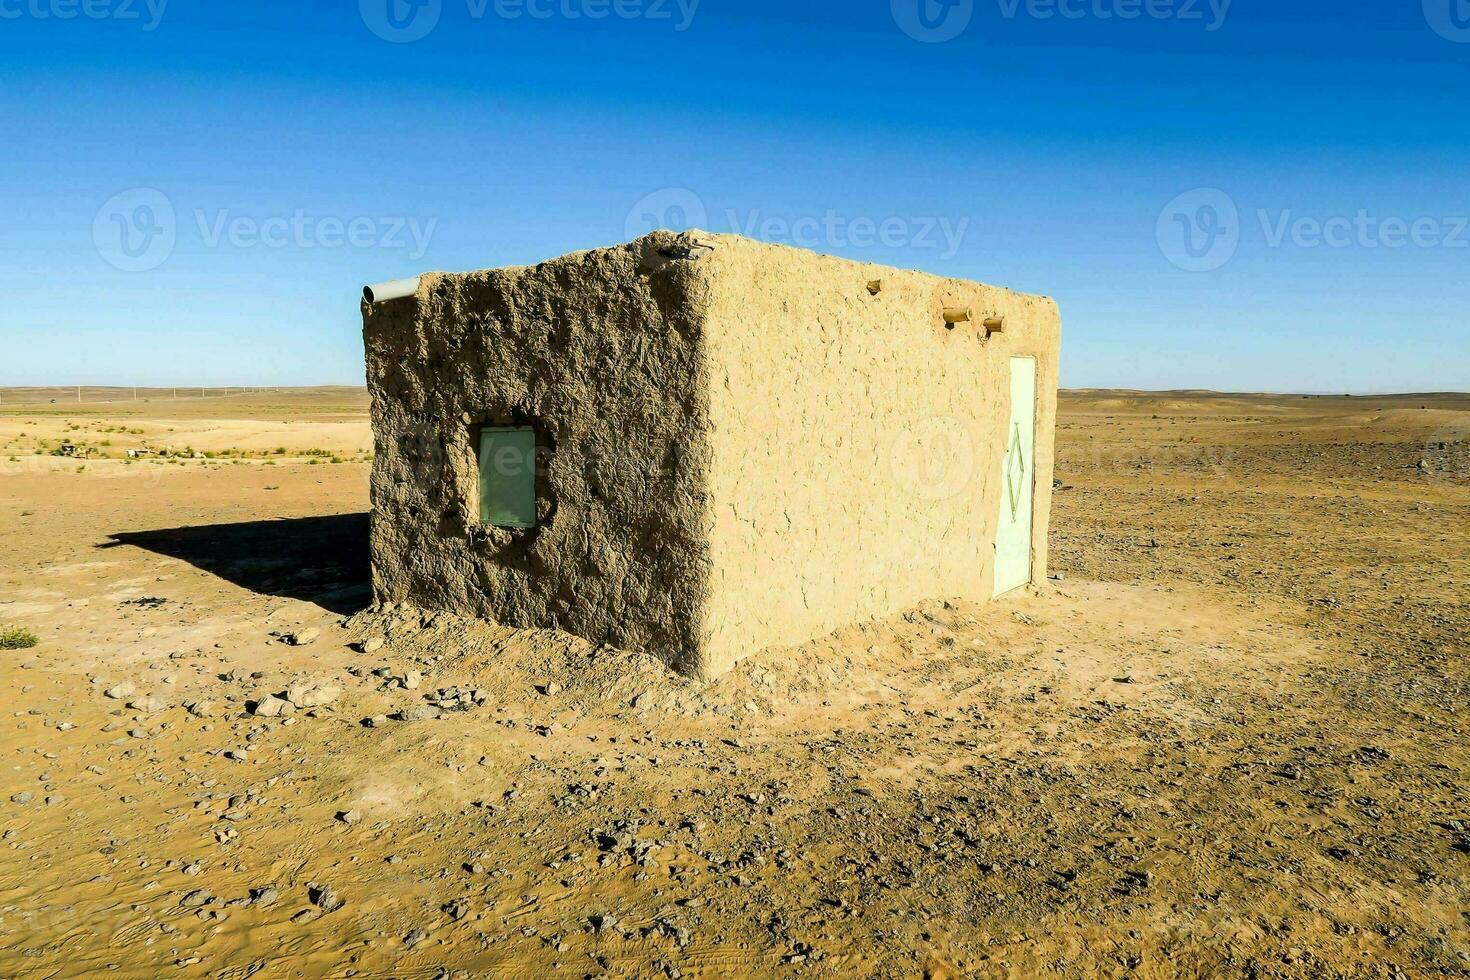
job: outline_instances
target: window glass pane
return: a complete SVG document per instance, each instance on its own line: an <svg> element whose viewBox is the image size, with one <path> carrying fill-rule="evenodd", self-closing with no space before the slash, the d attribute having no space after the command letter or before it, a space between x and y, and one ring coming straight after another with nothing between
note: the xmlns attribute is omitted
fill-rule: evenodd
<svg viewBox="0 0 1470 980"><path fill-rule="evenodd" d="M535 471L536 457L536 435L532 428L482 428L479 461L480 469L480 517L483 524L512 528L533 528L536 523Z"/></svg>

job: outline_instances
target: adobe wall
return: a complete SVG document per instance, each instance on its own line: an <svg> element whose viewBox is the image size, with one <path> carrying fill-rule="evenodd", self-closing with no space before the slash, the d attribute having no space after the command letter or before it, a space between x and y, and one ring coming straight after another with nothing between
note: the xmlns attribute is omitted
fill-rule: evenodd
<svg viewBox="0 0 1470 980"><path fill-rule="evenodd" d="M856 621L891 614L930 598L992 598L993 558L1009 412L1009 357L1034 354L1038 362L1033 581L1045 579L1053 465L1060 316L1053 300L979 284L838 259L729 236L699 236L717 247L701 265L713 284L706 333L710 374L710 605L704 636L706 669L717 674L746 654L771 645L796 644ZM972 306L977 321L945 329L943 308ZM1005 316L1004 332L988 337L980 321L986 313ZM877 279L883 288L874 296L867 285Z"/></svg>
<svg viewBox="0 0 1470 980"><path fill-rule="evenodd" d="M984 285L846 261L730 236L658 233L627 245L576 254L531 267L423 277L417 297L363 308L376 454L372 480L374 585L377 598L486 617L516 627L559 627L591 640L651 652L685 673L709 677L767 646L800 643L856 621L883 616L936 597L990 598L1009 404L1009 357L1025 353L1038 359L1033 575L1044 577L1052 476L1059 325L1054 302ZM479 425L535 425L546 451L538 475L538 527L524 532L479 524L476 443ZM942 310L970 306L975 320L946 330ZM989 314L1005 317L1004 332L987 337L981 321Z"/></svg>
<svg viewBox="0 0 1470 980"><path fill-rule="evenodd" d="M703 489L708 458L707 412L701 378L699 334L706 289L692 262L657 260L651 273L643 244L574 254L532 267L423 277L417 297L362 308L376 455L372 477L372 561L376 598L479 616L517 627L559 627L592 640L655 653L685 672L697 673L698 622L704 608L707 559ZM476 434L480 424L536 424L542 443L552 445L538 476L539 527L525 532L479 526Z"/></svg>

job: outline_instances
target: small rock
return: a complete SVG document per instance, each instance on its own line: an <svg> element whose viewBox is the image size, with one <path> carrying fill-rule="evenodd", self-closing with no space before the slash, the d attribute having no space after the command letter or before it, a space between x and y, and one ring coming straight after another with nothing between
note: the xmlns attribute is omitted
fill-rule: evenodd
<svg viewBox="0 0 1470 980"><path fill-rule="evenodd" d="M404 674L402 683L405 689L412 690L416 690L422 685L423 676L421 672L417 671L409 671Z"/></svg>
<svg viewBox="0 0 1470 980"><path fill-rule="evenodd" d="M250 895L250 904L263 906L272 904L279 899L279 891L273 884L252 889Z"/></svg>
<svg viewBox="0 0 1470 980"><path fill-rule="evenodd" d="M293 646L304 646L315 642L320 636L320 630L316 628L310 628L301 631L284 633L281 637L282 641Z"/></svg>
<svg viewBox="0 0 1470 980"><path fill-rule="evenodd" d="M22 805L26 805L34 799L34 794L30 792L19 792L10 797L10 802Z"/></svg>
<svg viewBox="0 0 1470 980"><path fill-rule="evenodd" d="M136 692L136 685L130 682L125 682L111 687L104 690L104 695L110 699L119 700L126 699Z"/></svg>
<svg viewBox="0 0 1470 980"><path fill-rule="evenodd" d="M412 948L427 939L427 933L421 929L415 928L404 937L403 942L406 948Z"/></svg>
<svg viewBox="0 0 1470 980"><path fill-rule="evenodd" d="M185 908L200 908L213 902L214 896L203 890L195 890L186 894L180 901L180 905Z"/></svg>
<svg viewBox="0 0 1470 980"><path fill-rule="evenodd" d="M257 700L253 709L252 714L263 717L277 717L294 712L295 706L290 702L272 695L266 695Z"/></svg>
<svg viewBox="0 0 1470 980"><path fill-rule="evenodd" d="M385 644L385 640L379 636L375 636L367 639L360 644L361 651L365 653L372 653L383 648Z"/></svg>
<svg viewBox="0 0 1470 980"><path fill-rule="evenodd" d="M151 714L164 710L169 706L166 702L152 694L131 700L127 704L127 708L144 713Z"/></svg>
<svg viewBox="0 0 1470 980"><path fill-rule="evenodd" d="M288 686L286 693L286 699L298 708L309 708L325 706L334 703L341 695L342 689L337 686L315 682L303 682Z"/></svg>
<svg viewBox="0 0 1470 980"><path fill-rule="evenodd" d="M560 692L562 688L556 681L552 680L541 685L541 692L547 696L553 696Z"/></svg>
<svg viewBox="0 0 1470 980"><path fill-rule="evenodd" d="M400 710L394 717L400 722L411 722L434 719L438 719L441 715L441 710L433 705L425 704L416 704Z"/></svg>
<svg viewBox="0 0 1470 980"><path fill-rule="evenodd" d="M337 813L337 819L349 826L357 825L362 819L360 812L355 810L348 810Z"/></svg>
<svg viewBox="0 0 1470 980"><path fill-rule="evenodd" d="M309 896L314 905L325 913L337 911L345 905L345 901L331 885L309 886Z"/></svg>

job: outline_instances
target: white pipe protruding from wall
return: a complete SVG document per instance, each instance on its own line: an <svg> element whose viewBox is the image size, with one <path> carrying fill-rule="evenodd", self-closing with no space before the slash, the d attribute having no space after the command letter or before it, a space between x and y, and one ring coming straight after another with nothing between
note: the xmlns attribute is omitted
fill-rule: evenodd
<svg viewBox="0 0 1470 980"><path fill-rule="evenodd" d="M412 296L417 293L421 277L417 276L364 287L363 296L367 303L374 304L390 300Z"/></svg>

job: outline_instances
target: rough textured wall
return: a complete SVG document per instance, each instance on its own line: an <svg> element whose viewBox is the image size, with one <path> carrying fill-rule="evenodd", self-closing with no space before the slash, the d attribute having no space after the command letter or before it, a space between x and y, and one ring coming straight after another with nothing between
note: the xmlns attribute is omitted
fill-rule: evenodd
<svg viewBox="0 0 1470 980"><path fill-rule="evenodd" d="M713 286L706 336L710 369L711 470L710 606L705 635L705 661L714 674L763 646L799 643L849 623L896 612L929 598L990 598L1007 424L1011 355L1034 355L1038 362L1033 582L1045 576L1054 446L1059 320L1054 301L973 283L842 260L729 236L703 236L715 249L703 264ZM977 321L945 329L943 309L970 306ZM988 338L980 321L989 313L1005 316L1005 330Z"/></svg>
<svg viewBox="0 0 1470 980"><path fill-rule="evenodd" d="M576 254L532 267L423 277L417 297L364 307L364 331L376 454L372 482L372 546L375 593L380 601L410 600L419 606L465 612L519 627L559 627L589 639L657 653L679 670L700 674L698 623L706 604L707 558L703 488L709 455L700 334L707 287L696 262L656 254L667 235L626 246ZM479 525L477 443L480 424L534 425L543 448L538 467L539 527L526 532Z"/></svg>

